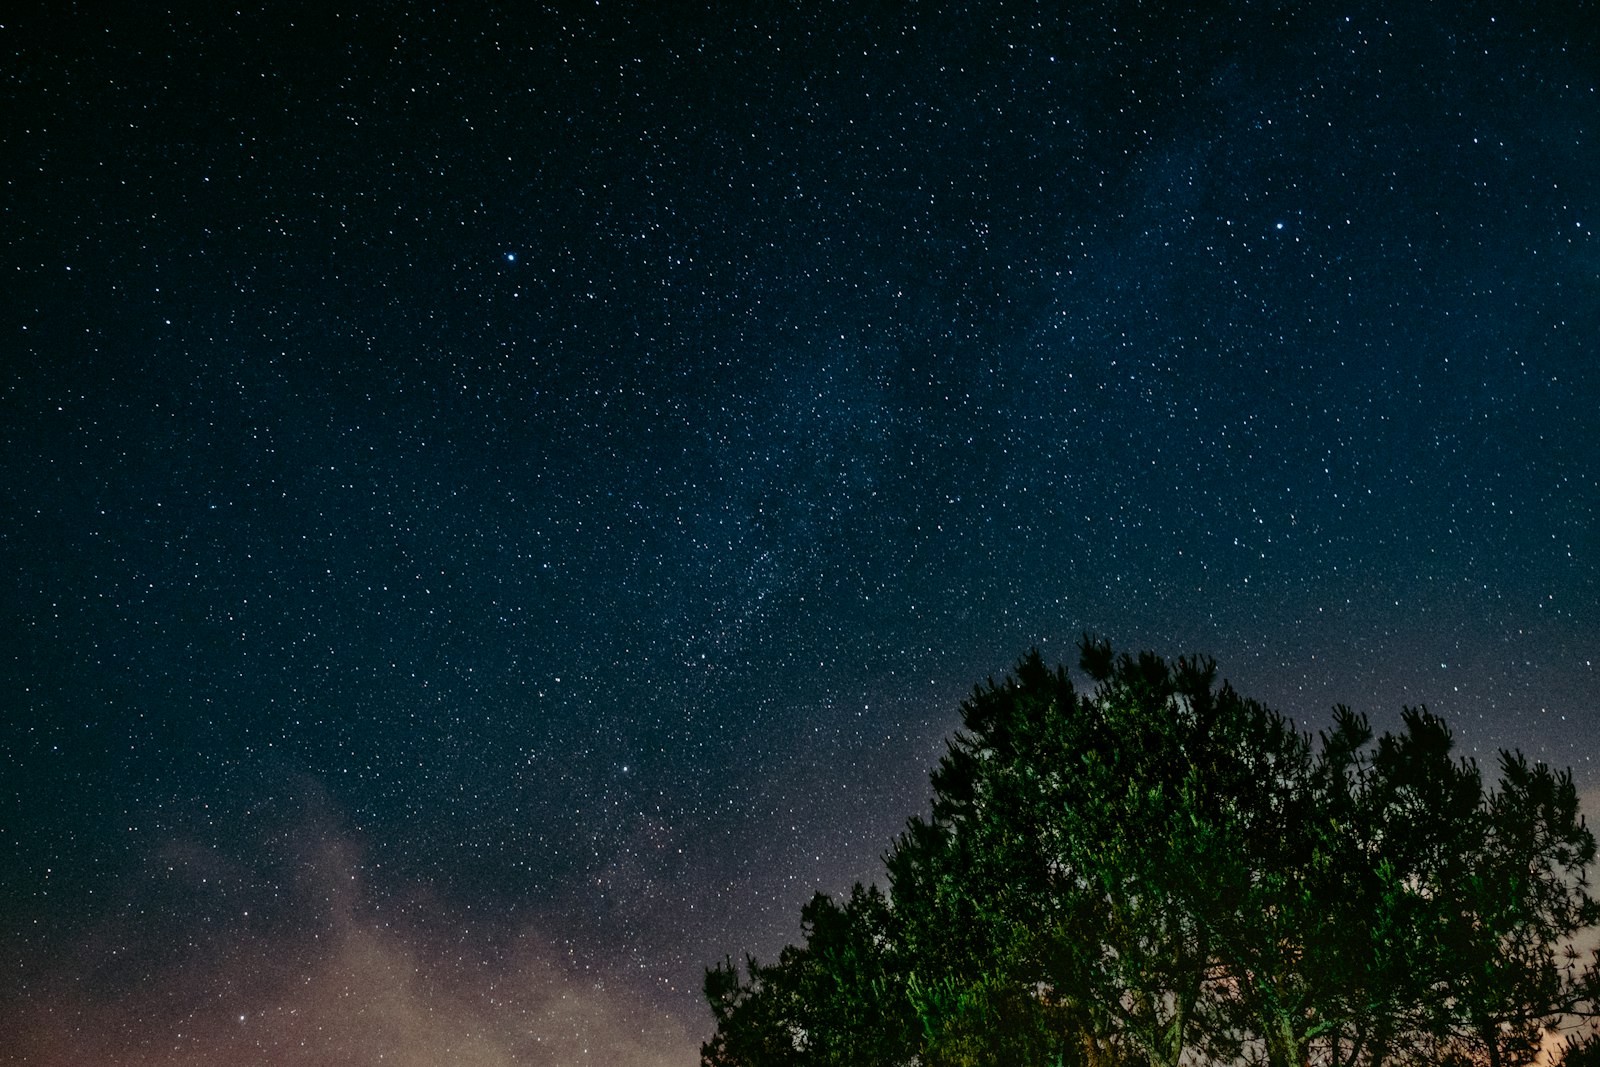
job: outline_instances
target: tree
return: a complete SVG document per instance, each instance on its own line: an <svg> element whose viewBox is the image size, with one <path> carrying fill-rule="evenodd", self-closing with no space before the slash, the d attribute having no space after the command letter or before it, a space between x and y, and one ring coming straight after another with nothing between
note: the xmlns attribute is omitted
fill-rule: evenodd
<svg viewBox="0 0 1600 1067"><path fill-rule="evenodd" d="M1555 1062L1561 1067L1600 1067L1600 1034L1591 1031L1583 1035L1569 1037L1563 1044L1560 1058Z"/></svg>
<svg viewBox="0 0 1600 1067"><path fill-rule="evenodd" d="M1074 910L1067 869L1050 854L1048 810L1060 777L1036 772L1060 763L1070 750L1076 694L1064 671L1051 672L1035 653L1018 664L1015 677L977 688L961 709L967 729L954 738L932 777L935 795L931 820L914 819L886 857L895 909L907 954L918 965L907 993L922 1025L922 1057L929 1063L1099 1062L1117 1039L1093 1019L1094 1005L1080 993L1088 981L1072 951L1077 940L1060 935L1084 918ZM1099 1035L1105 1048L1086 1047L1089 1035Z"/></svg>
<svg viewBox="0 0 1600 1067"><path fill-rule="evenodd" d="M887 899L875 886L866 890L857 884L843 908L820 892L802 910L803 946L784 948L776 964L766 966L748 957L743 981L731 959L706 972L705 991L718 1026L715 1034L702 1048L702 1063L710 1067L753 1067L757 1065L865 1065L906 1063L915 1047L913 1018L903 991L906 977L897 968L898 955L889 929L892 919Z"/></svg>
<svg viewBox="0 0 1600 1067"><path fill-rule="evenodd" d="M1486 791L1476 764L1455 757L1448 728L1426 710L1405 710L1402 731L1375 739L1367 719L1342 708L1315 742L1281 715L1219 683L1211 660L1115 655L1108 644L1084 638L1079 663L1094 689L1080 694L1065 671L1030 652L1007 678L977 687L961 707L962 726L932 774L931 816L912 819L886 856L890 892L857 889L842 907L819 894L802 914L806 940L768 967L749 960L744 980L730 962L707 973L717 1033L702 1051L705 1064L1049 1064L1100 1067L1258 1062L1270 1067L1349 1067L1468 1056L1502 1067L1526 1064L1549 1026L1590 998L1596 976L1560 952L1575 933L1600 919L1583 880L1596 848L1578 813L1571 778L1506 754L1496 790Z"/></svg>
<svg viewBox="0 0 1600 1067"><path fill-rule="evenodd" d="M1531 764L1519 753L1502 753L1499 787L1477 802L1472 821L1480 836L1464 844L1468 863L1436 888L1440 941L1438 985L1447 994L1436 1030L1494 1067L1516 1067L1533 1062L1562 1016L1578 1009L1589 994L1570 941L1580 931L1600 921L1600 910L1584 889L1586 870L1595 859L1596 840L1584 825L1571 772L1557 773L1544 764Z"/></svg>

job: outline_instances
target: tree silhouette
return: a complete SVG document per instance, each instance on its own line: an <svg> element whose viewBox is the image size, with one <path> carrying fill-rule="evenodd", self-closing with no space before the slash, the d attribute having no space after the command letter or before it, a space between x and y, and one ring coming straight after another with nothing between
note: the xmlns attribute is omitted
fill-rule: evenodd
<svg viewBox="0 0 1600 1067"><path fill-rule="evenodd" d="M729 960L707 972L705 990L717 1022L717 1033L702 1049L702 1063L716 1067L750 1064L841 1064L904 1063L917 1047L913 1032L916 1022L904 993L908 975L897 967L898 953L889 932L890 912L887 900L877 888L864 889L857 884L843 908L819 892L802 910L803 946L784 948L776 964L765 965L747 958L745 980L741 982L738 968Z"/></svg>
<svg viewBox="0 0 1600 1067"><path fill-rule="evenodd" d="M725 963L708 972L706 987L718 1028L701 1053L712 1067L794 1064L1045 1065L1176 1067L1181 1063L1258 1063L1273 1067L1463 1061L1510 1067L1530 1062L1557 1021L1592 1004L1596 973L1563 948L1600 917L1584 880L1596 846L1580 815L1572 778L1508 752L1490 791L1473 761L1457 758L1445 723L1424 709L1405 709L1402 731L1375 739L1367 719L1341 707L1314 741L1281 715L1219 683L1212 660L1116 655L1107 643L1083 639L1079 665L1094 686L1087 694L1031 651L1004 680L979 686L961 706L962 726L934 771L931 815L912 819L886 855L889 893L858 887L842 906L819 894L802 912L805 940L770 965Z"/></svg>

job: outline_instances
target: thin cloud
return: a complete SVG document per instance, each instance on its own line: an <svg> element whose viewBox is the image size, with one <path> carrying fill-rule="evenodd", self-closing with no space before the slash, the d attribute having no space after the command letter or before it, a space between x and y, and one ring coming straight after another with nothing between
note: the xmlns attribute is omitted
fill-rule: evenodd
<svg viewBox="0 0 1600 1067"><path fill-rule="evenodd" d="M154 850L116 917L100 922L0 1010L0 1031L9 1035L0 1062L52 1067L92 1063L115 1067L282 1067L333 1063L395 1067L514 1067L592 1063L628 1067L687 1067L695 1062L697 1040L682 1023L612 976L569 959L532 925L485 922L417 887L401 903L379 904L363 885L360 843L320 815L278 836L277 854L252 862L229 858L193 840L171 840ZM247 907L177 910L199 888L241 886L259 894L262 869L291 873L282 889L289 905L267 920Z"/></svg>

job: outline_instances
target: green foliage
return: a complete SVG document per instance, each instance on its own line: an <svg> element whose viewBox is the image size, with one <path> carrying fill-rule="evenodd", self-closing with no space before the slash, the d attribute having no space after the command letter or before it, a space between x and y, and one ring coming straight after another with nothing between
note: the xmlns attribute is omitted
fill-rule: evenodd
<svg viewBox="0 0 1600 1067"><path fill-rule="evenodd" d="M819 894L802 913L806 941L767 967L748 960L744 979L730 962L708 972L706 989L718 1027L702 1058L711 1067L781 1064L1056 1065L1076 1067L1247 1062L1283 1067L1429 1062L1528 1063L1561 1016L1592 1003L1600 980L1561 947L1600 917L1583 881L1596 847L1579 814L1571 776L1505 753L1497 787L1487 791L1476 764L1456 757L1446 724L1422 708L1404 711L1402 731L1375 739L1367 719L1341 707L1315 742L1279 714L1218 684L1212 661L1122 655L1086 637L1079 664L1095 688L1080 694L1065 671L1031 652L1006 679L977 687L961 708L962 726L934 771L931 817L912 819L886 856L890 893L857 888L842 907Z"/></svg>
<svg viewBox="0 0 1600 1067"><path fill-rule="evenodd" d="M785 948L774 966L747 959L745 981L730 960L708 971L704 990L718 1025L715 1035L702 1049L702 1062L710 1067L747 1067L751 1065L867 1065L905 1063L915 1045L913 1017L904 991L906 982L889 929L891 917L888 901L876 887L865 889L857 885L843 908L820 892L801 912L805 945Z"/></svg>

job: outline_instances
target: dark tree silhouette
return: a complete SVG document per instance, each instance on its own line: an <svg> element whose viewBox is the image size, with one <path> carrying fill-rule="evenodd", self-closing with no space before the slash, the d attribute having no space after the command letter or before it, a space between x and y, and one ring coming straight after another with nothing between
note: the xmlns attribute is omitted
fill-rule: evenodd
<svg viewBox="0 0 1600 1067"><path fill-rule="evenodd" d="M842 908L820 892L801 910L805 945L785 948L774 966L746 959L747 980L741 981L737 967L729 960L707 972L705 990L718 1025L716 1035L702 1049L702 1062L717 1067L752 1064L842 1065L907 1062L918 1046L913 1033L916 1022L904 992L909 975L897 967L899 954L889 932L889 903L877 888L865 889L858 885Z"/></svg>
<svg viewBox="0 0 1600 1067"><path fill-rule="evenodd" d="M784 950L775 964L714 967L705 985L718 1028L701 1052L711 1067L795 1064L1044 1065L1170 1067L1196 1062L1335 1067L1455 1061L1514 1067L1530 1062L1553 1025L1592 1004L1596 972L1562 950L1600 917L1584 878L1596 854L1569 776L1505 753L1496 787L1487 790L1476 764L1456 757L1445 723L1423 709L1406 709L1401 732L1375 739L1365 717L1337 708L1331 728L1312 740L1281 715L1219 683L1211 660L1118 655L1107 644L1084 638L1079 660L1094 689L1080 694L1065 671L1030 652L1004 681L979 686L961 708L962 726L934 771L931 816L913 819L886 856L889 893L858 887L842 906L819 894L803 912L804 944ZM1593 1053L1574 1046L1572 1065Z"/></svg>

